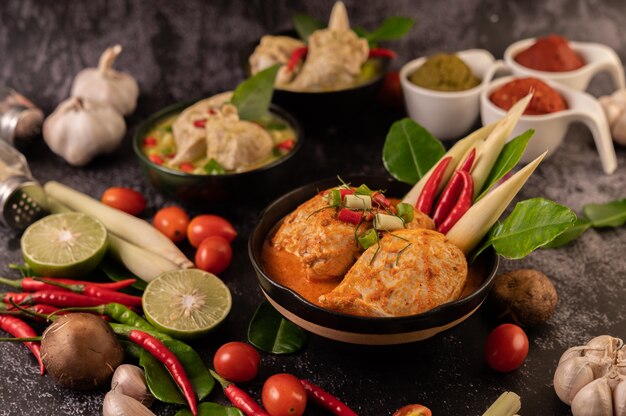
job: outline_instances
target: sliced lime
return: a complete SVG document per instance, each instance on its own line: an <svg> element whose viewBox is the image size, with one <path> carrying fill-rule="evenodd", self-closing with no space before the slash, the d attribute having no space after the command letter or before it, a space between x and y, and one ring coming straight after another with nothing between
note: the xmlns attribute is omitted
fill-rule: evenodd
<svg viewBox="0 0 626 416"><path fill-rule="evenodd" d="M231 308L232 300L228 287L215 275L196 269L185 269L165 272L149 283L146 288L143 295L143 310L148 321L161 331L174 337L186 339L197 338L205 335L219 325L227 316Z"/></svg>
<svg viewBox="0 0 626 416"><path fill-rule="evenodd" d="M46 276L72 277L85 276L97 267L106 252L107 246L107 231L101 222L87 215L80 213L59 213L42 218L28 227L21 238L21 248L24 259L36 274Z"/></svg>

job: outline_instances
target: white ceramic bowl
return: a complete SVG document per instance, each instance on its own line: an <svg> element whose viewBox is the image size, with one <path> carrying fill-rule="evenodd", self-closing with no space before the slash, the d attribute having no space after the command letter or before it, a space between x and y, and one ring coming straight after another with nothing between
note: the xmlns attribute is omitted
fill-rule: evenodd
<svg viewBox="0 0 626 416"><path fill-rule="evenodd" d="M400 73L400 79L407 109L409 116L424 127L435 136L440 139L454 139L460 137L471 129L479 115L479 102L480 92L488 83L492 76L491 68L495 58L487 51L479 49L473 49L455 53L470 67L475 76L483 80L480 85L470 89L456 92L436 91L420 87L412 83L409 78L428 58L422 57L409 62L402 67Z"/></svg>
<svg viewBox="0 0 626 416"><path fill-rule="evenodd" d="M569 109L544 115L522 115L509 139L516 137L529 129L535 129L535 134L530 141L522 158L522 162L526 163L534 159L548 149L547 157L554 153L565 137L569 124L573 122L582 122L589 128L593 136L600 158L604 172L611 175L617 167L617 160L608 124L603 109L597 100L589 94L547 80L543 80L557 91L566 101ZM495 80L481 92L480 102L482 123L485 125L501 119L505 116L506 111L496 106L489 98L493 92L516 77L510 76Z"/></svg>
<svg viewBox="0 0 626 416"><path fill-rule="evenodd" d="M608 72L612 77L615 89L625 88L624 69L619 57L614 50L604 44L577 42L568 42L572 49L581 56L586 65L576 70L561 72L538 71L524 66L516 62L514 58L521 52L534 44L537 39L531 38L518 41L510 45L504 52L504 61L514 75L539 78L546 80L554 81L580 91L585 91L592 77L601 72Z"/></svg>

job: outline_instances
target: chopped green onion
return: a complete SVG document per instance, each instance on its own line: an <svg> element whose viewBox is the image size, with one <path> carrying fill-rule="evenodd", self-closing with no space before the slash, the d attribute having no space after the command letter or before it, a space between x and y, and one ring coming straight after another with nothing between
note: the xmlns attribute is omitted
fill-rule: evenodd
<svg viewBox="0 0 626 416"><path fill-rule="evenodd" d="M402 218L405 222L411 222L414 218L414 211L413 206L407 203L399 203L396 208L397 208L397 215Z"/></svg>
<svg viewBox="0 0 626 416"><path fill-rule="evenodd" d="M366 231L358 237L358 241L361 246L364 249L366 249L373 245L378 243L378 239L379 240L377 231L373 229L369 229Z"/></svg>
<svg viewBox="0 0 626 416"><path fill-rule="evenodd" d="M329 206L337 206L341 205L341 193L339 189L332 189L327 195Z"/></svg>
<svg viewBox="0 0 626 416"><path fill-rule="evenodd" d="M362 183L355 191L355 193L358 195L371 195L373 192L367 185L363 184Z"/></svg>
<svg viewBox="0 0 626 416"><path fill-rule="evenodd" d="M372 208L372 201L370 196L364 195L359 195L349 194L345 196L345 207L355 210L368 210Z"/></svg>
<svg viewBox="0 0 626 416"><path fill-rule="evenodd" d="M224 174L225 170L215 159L211 159L210 161L205 164L203 168L206 173L209 174Z"/></svg>
<svg viewBox="0 0 626 416"><path fill-rule="evenodd" d="M394 215L382 214L376 214L374 218L374 227L376 230L389 231L401 229L405 229L405 224L402 218Z"/></svg>

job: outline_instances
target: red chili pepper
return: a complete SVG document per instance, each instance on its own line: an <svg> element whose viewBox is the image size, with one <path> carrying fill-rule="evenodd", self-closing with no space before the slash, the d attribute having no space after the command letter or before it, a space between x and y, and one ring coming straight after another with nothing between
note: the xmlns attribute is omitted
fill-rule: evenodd
<svg viewBox="0 0 626 416"><path fill-rule="evenodd" d="M160 341L151 335L138 330L131 330L128 336L129 340L145 349L166 367L174 380L182 392L189 405L191 411L194 416L197 416L197 406L195 393L192 385L184 368L178 358Z"/></svg>
<svg viewBox="0 0 626 416"><path fill-rule="evenodd" d="M361 212L354 211L346 208L342 208L339 212L337 218L338 220L354 224L359 224L361 221L363 216Z"/></svg>
<svg viewBox="0 0 626 416"><path fill-rule="evenodd" d="M194 167L191 163L187 162L184 162L180 164L180 169L185 172L191 172L196 169Z"/></svg>
<svg viewBox="0 0 626 416"><path fill-rule="evenodd" d="M211 108L209 108L207 112L209 113L207 114L213 115L217 114L217 111L215 109Z"/></svg>
<svg viewBox="0 0 626 416"><path fill-rule="evenodd" d="M270 416L257 402L244 391L232 383L226 380L210 369L209 370L212 375L221 385L225 394L234 406L243 412L247 416Z"/></svg>
<svg viewBox="0 0 626 416"><path fill-rule="evenodd" d="M373 48L369 50L369 56L370 58L375 57L380 57L385 58L394 59L397 57L397 53L391 50L384 48Z"/></svg>
<svg viewBox="0 0 626 416"><path fill-rule="evenodd" d="M431 175L426 182L416 202L416 208L423 213L427 215L430 215L438 187L449 164L452 158L450 156L442 159L433 171Z"/></svg>
<svg viewBox="0 0 626 416"><path fill-rule="evenodd" d="M199 128L204 128L206 125L206 119L201 119L199 120L195 120L193 123L194 127Z"/></svg>
<svg viewBox="0 0 626 416"><path fill-rule="evenodd" d="M32 292L40 290L58 290L58 287L46 282L51 282L65 284L86 284L114 291L120 290L129 286L135 283L137 279L128 279L115 282L100 283L61 278L45 277L36 278L28 277L17 280L8 279L0 277L0 283L17 288L19 288L27 292Z"/></svg>
<svg viewBox="0 0 626 416"><path fill-rule="evenodd" d="M469 155L462 163L460 167L454 174L442 192L440 197L436 205L432 219L437 227L446 219L454 206L460 194L463 187L463 179L458 171L462 171L471 172L476 154L476 150L474 147Z"/></svg>
<svg viewBox="0 0 626 416"><path fill-rule="evenodd" d="M300 47L295 49L291 54L288 62L286 68L287 71L293 71L300 61L305 58L308 53L308 47L304 46L306 47Z"/></svg>
<svg viewBox="0 0 626 416"><path fill-rule="evenodd" d="M371 197L374 204L380 207L386 208L390 206L390 201L385 196L378 192L374 192Z"/></svg>
<svg viewBox="0 0 626 416"><path fill-rule="evenodd" d="M295 145L295 141L293 138L289 138L278 144L275 146L280 150L286 151L288 152L292 150Z"/></svg>
<svg viewBox="0 0 626 416"><path fill-rule="evenodd" d="M147 147L152 147L156 146L157 142L157 139L153 137L146 137L143 142L144 146Z"/></svg>
<svg viewBox="0 0 626 416"><path fill-rule="evenodd" d="M30 338L37 337L36 332L27 324L21 320L13 316L4 315L0 315L0 329L18 338ZM40 342L24 342L24 344L33 354L37 360L40 366L40 373L43 375L45 371L40 352Z"/></svg>
<svg viewBox="0 0 626 416"><path fill-rule="evenodd" d="M142 304L142 298L139 296L135 296L110 290L105 288L87 283L88 284L65 284L53 281L43 278L34 278L37 280L47 284L55 289L63 289L93 298L105 301L104 303L118 303L132 307L140 307Z"/></svg>
<svg viewBox="0 0 626 416"><path fill-rule="evenodd" d="M98 306L109 302L104 300L90 297L62 290L44 290L30 293L24 292L20 293L8 292L0 292L0 296L3 300L3 302L9 304L13 299L13 303L30 305L37 304L43 304L58 307L81 307Z"/></svg>
<svg viewBox="0 0 626 416"><path fill-rule="evenodd" d="M308 398L323 408L328 410L337 416L358 416L356 413L334 396L310 382L306 380L299 380L307 392Z"/></svg>
<svg viewBox="0 0 626 416"><path fill-rule="evenodd" d="M346 195L351 195L355 193L354 190L350 189L340 189L340 193L342 201L344 199Z"/></svg>
<svg viewBox="0 0 626 416"><path fill-rule="evenodd" d="M149 155L149 160L154 163L160 165L162 165L164 161L163 160L160 156L156 155Z"/></svg>
<svg viewBox="0 0 626 416"><path fill-rule="evenodd" d="M437 230L445 235L467 211L472 205L474 187L472 178L469 172L465 171L457 171L462 178L463 184L463 188L454 207L452 209L450 213L444 221L438 226Z"/></svg>

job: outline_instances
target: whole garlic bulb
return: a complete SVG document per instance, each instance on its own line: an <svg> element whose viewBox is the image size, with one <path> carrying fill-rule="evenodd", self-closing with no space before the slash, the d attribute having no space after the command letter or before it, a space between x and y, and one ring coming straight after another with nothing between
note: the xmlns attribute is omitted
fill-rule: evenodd
<svg viewBox="0 0 626 416"><path fill-rule="evenodd" d="M107 48L101 56L97 68L86 68L79 72L74 79L71 91L71 95L90 99L107 103L117 110L121 115L129 115L135 110L139 93L138 85L134 78L126 73L113 69L113 65L116 59L123 49L119 44L114 46Z"/></svg>
<svg viewBox="0 0 626 416"><path fill-rule="evenodd" d="M51 150L65 159L70 165L83 166L90 162L95 156L112 152L118 147L126 132L126 125L122 116L109 105L99 102L77 97L72 97L60 103L52 114L43 123L43 137Z"/></svg>
<svg viewBox="0 0 626 416"><path fill-rule="evenodd" d="M614 141L622 145L626 145L626 89L615 91L612 95L600 97L599 101L603 108L609 124Z"/></svg>
<svg viewBox="0 0 626 416"><path fill-rule="evenodd" d="M559 398L565 403L571 405L572 415L577 416L626 416L626 356L622 350L623 344L622 339L604 335L592 339L585 345L570 348L563 353L554 375L554 388Z"/></svg>

